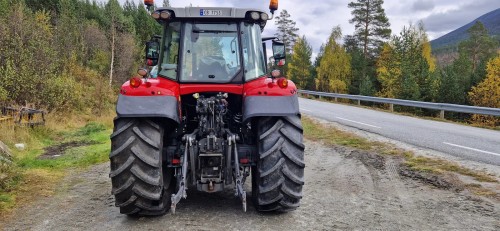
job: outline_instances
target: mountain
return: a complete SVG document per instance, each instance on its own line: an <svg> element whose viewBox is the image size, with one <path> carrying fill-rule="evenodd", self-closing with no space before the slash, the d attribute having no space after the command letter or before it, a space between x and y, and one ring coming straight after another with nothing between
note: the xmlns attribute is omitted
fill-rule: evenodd
<svg viewBox="0 0 500 231"><path fill-rule="evenodd" d="M500 37L500 8L485 14L469 23L441 37L437 39L431 41L431 45L434 51L455 47L462 41L468 38L467 30L474 25L476 21L482 22L488 30L492 36Z"/></svg>

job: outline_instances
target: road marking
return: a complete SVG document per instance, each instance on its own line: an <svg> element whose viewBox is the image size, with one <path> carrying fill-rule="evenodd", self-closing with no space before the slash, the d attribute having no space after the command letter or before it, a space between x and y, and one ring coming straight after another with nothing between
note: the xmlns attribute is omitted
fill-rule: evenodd
<svg viewBox="0 0 500 231"><path fill-rule="evenodd" d="M360 122L347 119L340 117L336 117L337 119L344 120L350 122L359 124L367 126L381 129L381 127L376 126Z"/></svg>
<svg viewBox="0 0 500 231"><path fill-rule="evenodd" d="M299 109L307 112L313 112L313 111L305 109Z"/></svg>
<svg viewBox="0 0 500 231"><path fill-rule="evenodd" d="M491 152L478 149L464 146L459 145L445 142L443 142L444 144L452 146L461 148L465 149L479 152L492 155L500 156L500 154Z"/></svg>

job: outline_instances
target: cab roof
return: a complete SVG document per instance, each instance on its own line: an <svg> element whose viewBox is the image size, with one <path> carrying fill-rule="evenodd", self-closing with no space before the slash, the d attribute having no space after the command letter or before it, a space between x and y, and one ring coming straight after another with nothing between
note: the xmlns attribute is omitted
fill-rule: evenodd
<svg viewBox="0 0 500 231"><path fill-rule="evenodd" d="M222 18L241 19L245 19L248 12L255 12L264 13L264 11L256 9L244 9L240 8L220 7L187 7L183 8L165 7L161 7L155 11L169 10L174 12L176 18L195 18L199 19L203 18L212 19Z"/></svg>

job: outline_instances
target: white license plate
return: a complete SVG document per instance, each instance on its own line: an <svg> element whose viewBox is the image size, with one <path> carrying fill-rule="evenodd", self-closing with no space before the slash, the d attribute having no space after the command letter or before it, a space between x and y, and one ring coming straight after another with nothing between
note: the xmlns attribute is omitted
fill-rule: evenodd
<svg viewBox="0 0 500 231"><path fill-rule="evenodd" d="M202 10L201 8L200 12L200 16L220 16L222 15L222 11L220 10Z"/></svg>

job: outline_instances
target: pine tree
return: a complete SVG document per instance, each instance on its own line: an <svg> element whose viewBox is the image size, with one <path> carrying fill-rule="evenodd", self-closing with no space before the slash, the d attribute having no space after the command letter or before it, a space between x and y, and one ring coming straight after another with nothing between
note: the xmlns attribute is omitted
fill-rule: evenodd
<svg viewBox="0 0 500 231"><path fill-rule="evenodd" d="M353 17L349 22L355 25L355 31L354 35L346 37L346 45L348 48L348 53L353 57L352 62L353 77L350 92L352 94L373 95L377 91L380 84L375 77L376 71L376 62L375 58L380 50L384 41L390 38L391 33L390 24L383 8L383 0L356 0L348 4L348 7L352 9L351 13Z"/></svg>
<svg viewBox="0 0 500 231"><path fill-rule="evenodd" d="M287 55L291 53L294 45L297 40L298 36L297 33L299 29L297 28L296 27L296 22L291 19L291 15L286 11L288 10L281 10L280 15L276 17L276 21L275 22L278 28L276 29L278 29L275 35L276 36L282 41L285 43L286 51Z"/></svg>
<svg viewBox="0 0 500 231"><path fill-rule="evenodd" d="M44 1L36 0L24 0L24 3L25 1L27 7L29 8L34 12L43 10L47 12L50 12L51 16L53 17L59 14L62 8L60 4L60 0L42 0Z"/></svg>
<svg viewBox="0 0 500 231"><path fill-rule="evenodd" d="M479 21L475 21L477 22L470 28L467 31L469 35L469 39L464 41L460 43L459 48L462 52L466 53L470 57L472 64L472 68L474 72L477 68L480 61L486 58L489 58L495 55L498 45L498 41L490 37L489 33L484 24Z"/></svg>
<svg viewBox="0 0 500 231"><path fill-rule="evenodd" d="M354 2L349 2L348 7L352 9L351 13L354 17L349 22L355 25L355 37L361 44L365 58L375 55L376 51L381 45L383 41L389 39L391 32L389 21L385 14L385 10L382 6L384 2L383 0L357 0Z"/></svg>
<svg viewBox="0 0 500 231"><path fill-rule="evenodd" d="M351 80L351 66L350 68L351 57L346 52L344 48L336 41L341 38L341 30L338 26L333 29L325 48L324 53L321 59L319 67L317 69L316 88L320 91L343 93L347 93Z"/></svg>
<svg viewBox="0 0 500 231"><path fill-rule="evenodd" d="M313 81L312 86L307 90L317 90L315 81L318 77L317 69L319 68L321 60L324 54L324 52L325 44L321 44L319 51L314 61L313 65L311 69L311 74Z"/></svg>
<svg viewBox="0 0 500 231"><path fill-rule="evenodd" d="M137 7L136 17L134 19L134 23L136 30L137 37L141 45L145 44L145 43L151 39L152 35L160 35L161 33L161 25L156 22L150 15L143 4L141 2Z"/></svg>
<svg viewBox="0 0 500 231"><path fill-rule="evenodd" d="M349 94L359 95L366 95L370 96L375 95L376 91L374 87L372 77L375 74L371 74L367 67L368 65L368 61L365 57L362 50L359 45L358 40L353 36L349 35L344 37L344 46L347 52L351 57L352 81L349 90Z"/></svg>
<svg viewBox="0 0 500 231"><path fill-rule="evenodd" d="M430 46L423 26L420 22L419 26L410 25L409 27L405 27L401 33L383 46L379 59L377 61L377 76L378 80L381 84L381 88L379 95L386 97L414 100L432 100L432 92L435 85L432 73L435 67L434 60L430 52Z"/></svg>
<svg viewBox="0 0 500 231"><path fill-rule="evenodd" d="M312 47L308 42L305 36L298 39L293 48L292 61L289 65L289 69L288 76L297 84L298 88L303 89L307 89L311 87L313 79L311 72L312 62L311 64Z"/></svg>
<svg viewBox="0 0 500 231"><path fill-rule="evenodd" d="M486 74L485 71L486 64L490 58L494 57L499 46L499 42L490 36L488 31L483 24L479 20L472 27L467 30L470 38L464 41L459 44L459 51L461 58L468 59L472 66L471 72L463 73L470 76L470 87L474 86L482 80Z"/></svg>
<svg viewBox="0 0 500 231"><path fill-rule="evenodd" d="M486 67L489 60L495 56L498 45L498 41L490 37L487 30L481 22L476 22L472 27L468 29L469 38L459 44L459 57L453 61L454 62L443 70L439 79L439 93L437 96L438 101L442 102L458 104L470 104L467 92L471 92L473 86L481 82L486 75Z"/></svg>

